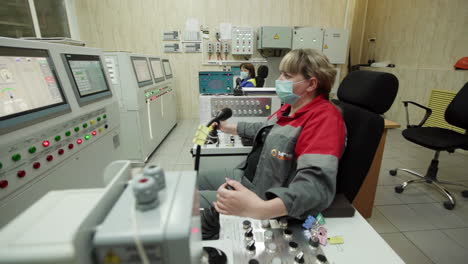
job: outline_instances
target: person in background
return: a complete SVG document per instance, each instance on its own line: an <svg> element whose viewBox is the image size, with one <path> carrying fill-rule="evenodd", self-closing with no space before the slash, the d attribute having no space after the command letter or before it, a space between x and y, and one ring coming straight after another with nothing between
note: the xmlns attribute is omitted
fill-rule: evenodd
<svg viewBox="0 0 468 264"><path fill-rule="evenodd" d="M241 81L240 86L241 88L248 87L256 87L255 73L255 69L252 63L242 63L240 66L240 71Z"/></svg>

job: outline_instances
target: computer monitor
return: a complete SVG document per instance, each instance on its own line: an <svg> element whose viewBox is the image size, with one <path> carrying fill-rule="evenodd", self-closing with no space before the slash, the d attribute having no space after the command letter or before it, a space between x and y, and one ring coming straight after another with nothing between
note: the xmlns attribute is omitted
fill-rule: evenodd
<svg viewBox="0 0 468 264"><path fill-rule="evenodd" d="M139 87L143 87L148 85L153 84L147 59L144 57L136 57L132 56L131 58L133 66Z"/></svg>
<svg viewBox="0 0 468 264"><path fill-rule="evenodd" d="M165 80L165 79L162 67L161 60L158 58L150 58L150 63L153 74L154 79L155 83L157 83Z"/></svg>
<svg viewBox="0 0 468 264"><path fill-rule="evenodd" d="M165 74L166 79L172 78L172 72L170 64L168 59L164 59L162 60L163 64L163 67Z"/></svg>
<svg viewBox="0 0 468 264"><path fill-rule="evenodd" d="M70 108L65 97L52 60L47 49L37 49L13 47L0 46L0 134L4 134L12 131L70 111Z"/></svg>
<svg viewBox="0 0 468 264"><path fill-rule="evenodd" d="M88 104L112 96L111 91L107 80L105 76L105 72L99 55L76 54L62 54L66 66L67 72L69 76L80 106Z"/></svg>

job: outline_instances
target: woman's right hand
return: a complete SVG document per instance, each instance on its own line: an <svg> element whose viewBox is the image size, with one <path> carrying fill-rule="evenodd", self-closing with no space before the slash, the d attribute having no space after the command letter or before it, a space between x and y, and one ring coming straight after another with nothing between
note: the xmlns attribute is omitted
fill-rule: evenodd
<svg viewBox="0 0 468 264"><path fill-rule="evenodd" d="M212 125L212 127L216 127L217 125L217 129L221 130L224 133L237 135L237 124L231 124L226 121L222 121L220 122L214 122Z"/></svg>

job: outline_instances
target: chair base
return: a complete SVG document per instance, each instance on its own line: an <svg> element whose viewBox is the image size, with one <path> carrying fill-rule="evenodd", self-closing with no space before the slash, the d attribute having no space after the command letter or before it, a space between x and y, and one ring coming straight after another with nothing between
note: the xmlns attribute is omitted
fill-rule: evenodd
<svg viewBox="0 0 468 264"><path fill-rule="evenodd" d="M443 202L444 207L449 210L451 210L455 207L456 203L455 199L452 195L442 184L462 186L468 188L468 186L464 184L455 182L447 181L440 181L436 178L438 167L437 169L438 160L432 160L431 165L428 170L427 174L425 176L417 172L407 169L401 168L397 168L393 170L390 170L390 175L394 176L397 175L397 171L403 171L417 177L419 179L411 180L407 181L402 183L402 184L395 187L395 192L402 193L409 184L416 183L424 182L432 185L433 186L448 198L448 200ZM464 197L468 197L468 190L461 191Z"/></svg>

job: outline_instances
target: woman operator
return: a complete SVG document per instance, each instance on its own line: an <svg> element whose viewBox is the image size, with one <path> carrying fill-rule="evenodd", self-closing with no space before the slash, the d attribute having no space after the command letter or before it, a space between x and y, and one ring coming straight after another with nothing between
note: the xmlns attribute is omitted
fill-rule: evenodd
<svg viewBox="0 0 468 264"><path fill-rule="evenodd" d="M240 74L241 82L239 86L242 88L247 87L256 87L255 70L253 64L249 63L242 63L240 66Z"/></svg>
<svg viewBox="0 0 468 264"><path fill-rule="evenodd" d="M335 79L336 71L323 54L315 50L307 49L300 49L289 52L280 63L281 76L276 81L276 93L285 104L264 122L254 123L240 122L236 124L221 122L218 127L224 132L254 139L253 148L244 162L227 175L208 173L199 175L198 182L202 208L210 208L213 204L218 213L249 217L259 219L266 219L287 215L294 218L303 219L310 215L315 215L328 207L334 198L336 187L336 178L339 158L344 150L345 138L345 126L340 111L327 99ZM234 190L227 189L229 184Z"/></svg>

